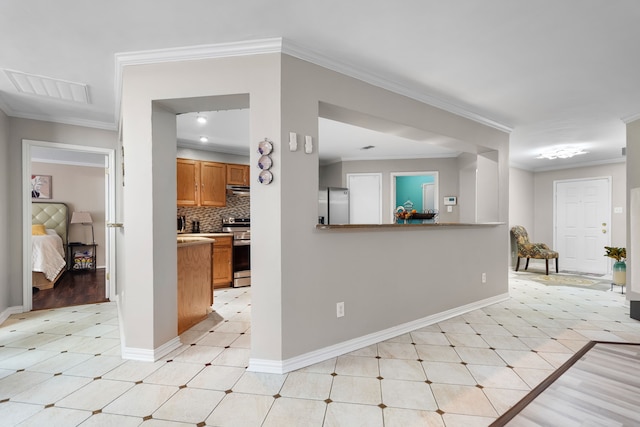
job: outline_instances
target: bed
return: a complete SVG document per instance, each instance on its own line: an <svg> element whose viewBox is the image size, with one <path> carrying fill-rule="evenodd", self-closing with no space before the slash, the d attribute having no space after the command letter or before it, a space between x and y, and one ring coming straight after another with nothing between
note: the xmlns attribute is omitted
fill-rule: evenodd
<svg viewBox="0 0 640 427"><path fill-rule="evenodd" d="M32 202L32 286L41 290L53 288L66 270L66 249L68 242L68 230L69 218L67 205L63 203L37 202Z"/></svg>

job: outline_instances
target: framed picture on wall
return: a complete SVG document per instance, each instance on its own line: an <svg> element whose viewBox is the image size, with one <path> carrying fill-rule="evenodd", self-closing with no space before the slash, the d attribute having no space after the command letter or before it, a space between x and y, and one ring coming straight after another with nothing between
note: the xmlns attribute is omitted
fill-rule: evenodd
<svg viewBox="0 0 640 427"><path fill-rule="evenodd" d="M31 195L33 199L52 199L52 177L48 175L31 175Z"/></svg>

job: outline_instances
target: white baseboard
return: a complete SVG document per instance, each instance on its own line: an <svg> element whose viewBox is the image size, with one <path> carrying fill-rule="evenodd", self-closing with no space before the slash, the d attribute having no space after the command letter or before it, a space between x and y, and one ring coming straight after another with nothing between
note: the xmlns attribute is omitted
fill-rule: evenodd
<svg viewBox="0 0 640 427"><path fill-rule="evenodd" d="M509 294L505 293L482 300L403 324L327 347L316 350L285 360L273 360L250 358L248 371L281 374L287 373L308 366L366 347L415 330L436 323L509 299Z"/></svg>
<svg viewBox="0 0 640 427"><path fill-rule="evenodd" d="M13 306L7 308L3 311L0 314L0 324L1 324L7 320L12 314L20 314L24 312L24 310L23 306Z"/></svg>
<svg viewBox="0 0 640 427"><path fill-rule="evenodd" d="M150 362L154 362L165 356L181 346L182 344L179 337L176 337L159 347L154 349L147 349L135 348L123 346L121 350L122 356L123 359Z"/></svg>

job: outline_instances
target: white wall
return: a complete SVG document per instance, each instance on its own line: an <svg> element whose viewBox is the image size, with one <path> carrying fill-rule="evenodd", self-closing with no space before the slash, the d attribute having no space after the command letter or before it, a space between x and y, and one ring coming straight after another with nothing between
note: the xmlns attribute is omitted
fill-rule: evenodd
<svg viewBox="0 0 640 427"><path fill-rule="evenodd" d="M9 306L21 306L23 301L22 220L23 216L22 207L22 139L80 145L114 149L117 142L117 132L25 119L9 118L8 161L8 195L4 200L8 201L8 217L7 221L8 239L11 249L8 263L10 295Z"/></svg>
<svg viewBox="0 0 640 427"><path fill-rule="evenodd" d="M105 173L103 167L94 167L36 162L32 162L32 174L52 175L52 197L51 202L63 202L68 205L70 218L74 211L88 211L92 217L97 250L96 265L100 268L105 267ZM69 224L69 242L91 242L91 227L80 224Z"/></svg>
<svg viewBox="0 0 640 427"><path fill-rule="evenodd" d="M5 225L0 228L0 315L10 306L17 303L12 301L11 297L10 274L10 253L14 251L12 243L9 239L9 229L10 229L8 196L10 187L9 158L9 119L0 109L0 202L0 224Z"/></svg>
<svg viewBox="0 0 640 427"><path fill-rule="evenodd" d="M499 206L500 200L498 190L499 175L498 162L498 153L496 150L477 155L477 171L476 198L477 222L490 222L497 221L499 217Z"/></svg>
<svg viewBox="0 0 640 427"><path fill-rule="evenodd" d="M533 172L511 167L509 170L509 228L518 225L522 225L532 236L534 233L534 174Z"/></svg>
<svg viewBox="0 0 640 427"><path fill-rule="evenodd" d="M175 295L175 282L170 286L169 281L176 277L175 244L175 131L171 138L159 134L162 126L155 121L172 120L175 127L175 118L158 111L152 111L152 101L163 99L168 107L173 99L208 97L233 94L250 94L251 165L258 163L257 142L268 136L279 144L280 124L280 56L267 54L248 57L237 57L214 60L190 61L128 67L124 70L122 103L123 123L122 141L125 151L125 185L123 193L124 221L122 258L127 254L148 253L150 245L167 245L134 265L123 259L125 280L122 298L125 351L147 355L166 345L174 345L176 317L163 311ZM266 352L261 357L276 359L281 358L280 298L280 188L277 183L283 181L278 157L284 151L276 144L273 171L277 178L273 186L262 186L251 194L252 229L256 230L253 247L259 247L261 257L253 257L252 270L258 276L251 296L260 303L252 306L253 316L264 320L254 322L252 329L253 346ZM169 192L155 184L161 172L174 181ZM167 216L159 214L149 218L143 214L150 209L170 212ZM260 280L260 271L268 271Z"/></svg>
<svg viewBox="0 0 640 427"><path fill-rule="evenodd" d="M631 301L636 301L640 300L640 206L632 202L631 191L635 193L640 186L640 120L636 120L627 124L626 128L627 134L626 159L626 175L627 183L626 188L627 204L627 225L629 232L627 235L626 245L628 257L627 262L627 299Z"/></svg>

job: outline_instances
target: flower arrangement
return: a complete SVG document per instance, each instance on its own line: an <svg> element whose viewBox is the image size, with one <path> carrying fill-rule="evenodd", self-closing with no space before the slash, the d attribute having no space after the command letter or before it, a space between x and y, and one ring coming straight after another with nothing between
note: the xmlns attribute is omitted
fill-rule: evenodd
<svg viewBox="0 0 640 427"><path fill-rule="evenodd" d="M614 259L618 262L624 261L626 258L626 248L613 247L609 247L605 246L606 253L603 255Z"/></svg>

